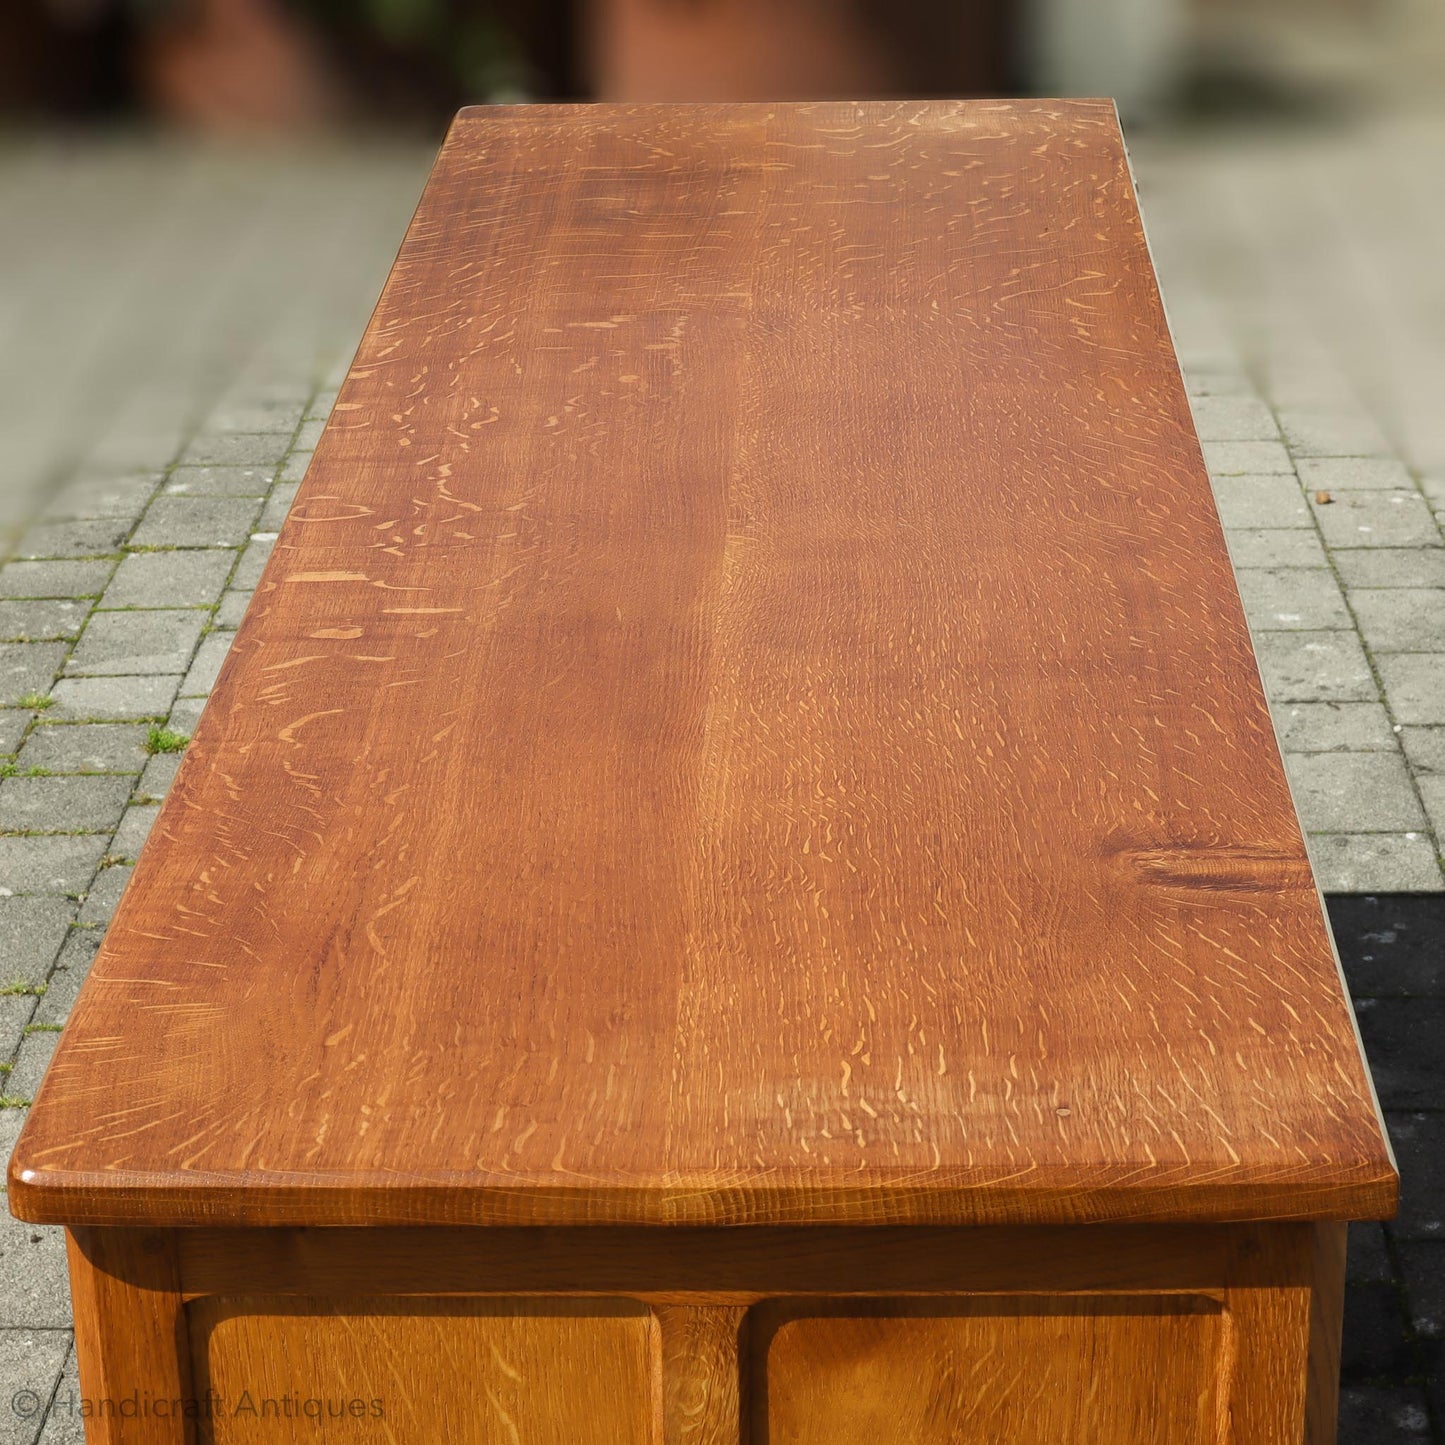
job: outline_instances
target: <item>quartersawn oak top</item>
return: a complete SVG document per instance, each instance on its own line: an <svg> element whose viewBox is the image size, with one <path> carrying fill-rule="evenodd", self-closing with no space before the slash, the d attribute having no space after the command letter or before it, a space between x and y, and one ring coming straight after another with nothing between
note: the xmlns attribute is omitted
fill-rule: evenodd
<svg viewBox="0 0 1445 1445"><path fill-rule="evenodd" d="M12 1200L23 1218L81 1223L686 1222L1004 1222L1381 1216L1392 1211L1396 1184L1297 824L1146 250L1113 106L1096 101L469 109L455 123L262 584L63 1040L15 1156Z"/></svg>

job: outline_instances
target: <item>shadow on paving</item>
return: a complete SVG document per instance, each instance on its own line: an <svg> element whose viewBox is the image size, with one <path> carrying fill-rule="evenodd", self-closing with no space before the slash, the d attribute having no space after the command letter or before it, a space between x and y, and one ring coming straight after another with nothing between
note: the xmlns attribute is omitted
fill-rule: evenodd
<svg viewBox="0 0 1445 1445"><path fill-rule="evenodd" d="M1445 896L1435 894L1333 896L1325 900L1402 1178L1400 1215L1392 1224L1367 1223L1351 1226L1342 1369L1340 1445L1372 1445L1416 1441L1445 1445L1445 1071L1442 1067L1442 1037L1445 1033Z"/></svg>

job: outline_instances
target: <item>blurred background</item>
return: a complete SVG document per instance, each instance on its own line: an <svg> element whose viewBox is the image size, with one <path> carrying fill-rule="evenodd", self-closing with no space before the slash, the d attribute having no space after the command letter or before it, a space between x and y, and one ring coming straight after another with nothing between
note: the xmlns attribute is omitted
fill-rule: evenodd
<svg viewBox="0 0 1445 1445"><path fill-rule="evenodd" d="M12 531L69 477L165 465L210 409L233 397L295 396L331 378L358 335L447 117L460 103L568 98L663 100L909 95L1076 94L1116 96L1130 128L1146 186L1173 193L1151 210L1186 349L1261 350L1260 365L1316 369L1328 386L1362 399L1421 467L1439 467L1437 401L1445 307L1439 275L1441 134L1430 108L1441 99L1445 25L1435 0L400 0L14 0L0 9L0 518ZM1340 296L1342 273L1365 290Z"/></svg>
<svg viewBox="0 0 1445 1445"><path fill-rule="evenodd" d="M672 100L1106 94L1119 100L1166 302L1286 762L1404 1175L1404 1206L1396 1224L1351 1227L1341 1445L1445 1440L1445 947L1445 0L0 0L0 983L0 1155L7 1151L291 505L450 115L460 103L566 99ZM22 1383L47 1401L76 1386L60 1233L24 1228L0 1211L0 1401ZM0 1412L0 1445L79 1445L79 1413L25 1421Z"/></svg>

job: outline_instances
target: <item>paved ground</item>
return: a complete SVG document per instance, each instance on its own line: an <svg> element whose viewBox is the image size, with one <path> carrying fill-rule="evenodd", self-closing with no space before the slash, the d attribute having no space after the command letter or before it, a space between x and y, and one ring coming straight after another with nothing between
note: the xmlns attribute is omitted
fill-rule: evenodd
<svg viewBox="0 0 1445 1445"><path fill-rule="evenodd" d="M0 876L0 1157L7 1158L65 1019L181 755L157 749L190 734L296 487L424 177L428 156L419 148L281 155L52 142L0 155L0 432L8 440L1 500L13 514L36 513L0 573ZM80 1443L62 1241L58 1231L28 1228L0 1213L0 1442Z"/></svg>
<svg viewBox="0 0 1445 1445"><path fill-rule="evenodd" d="M426 168L420 149L244 156L120 142L105 146L32 145L0 155L0 392L9 476L1 501L29 520L0 576L0 1057L6 1060L0 1142L12 1140L176 765L214 678L305 465ZM1434 1041L1442 1024L1444 899L1371 896L1442 890L1438 840L1445 823L1445 552L1436 508L1445 508L1445 467L1432 471L1442 282L1434 274L1445 228L1441 191L1421 185L1421 160L1445 174L1445 128L1411 127L1403 165L1399 127L1366 125L1345 135L1311 132L1252 144L1205 138L1148 141L1136 153L1153 238L1219 500L1318 871L1331 903L1410 1193L1400 1225L1354 1232L1344 1441L1445 1441L1445 1275L1439 1186L1445 1133ZM57 1235L0 1219L0 1441L77 1441L62 1251Z"/></svg>
<svg viewBox="0 0 1445 1445"><path fill-rule="evenodd" d="M1426 178L1445 175L1445 120L1381 117L1302 133L1147 141L1135 149L1141 194L1203 445L1317 874L1326 892L1441 890L1439 844L1445 828L1445 560L1440 522L1445 503L1445 235L1445 187Z"/></svg>
<svg viewBox="0 0 1445 1445"><path fill-rule="evenodd" d="M1445 1114L1439 1042L1445 1022L1445 897L1438 895L1340 896L1329 900L1331 918L1402 1177L1402 1208L1396 1222L1351 1226L1343 1372L1341 1445L1389 1445L1409 1441L1445 1442Z"/></svg>

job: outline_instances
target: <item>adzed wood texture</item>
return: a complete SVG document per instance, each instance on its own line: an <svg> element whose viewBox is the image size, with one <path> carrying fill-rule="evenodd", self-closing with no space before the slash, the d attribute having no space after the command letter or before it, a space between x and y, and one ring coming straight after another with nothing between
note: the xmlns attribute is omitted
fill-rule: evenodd
<svg viewBox="0 0 1445 1445"><path fill-rule="evenodd" d="M260 589L72 1019L14 1158L12 1203L24 1218L95 1224L1042 1222L1345 1218L1389 1215L1397 1187L1286 783L1150 265L1116 118L1107 102L980 102L467 110L456 120Z"/></svg>
<svg viewBox="0 0 1445 1445"><path fill-rule="evenodd" d="M605 1227L72 1230L83 1399L150 1402L140 1414L92 1409L90 1445L181 1445L312 1440L443 1440L471 1445L579 1439L669 1445L800 1445L821 1440L893 1445L1333 1445L1335 1378L1345 1225L1332 1222L1190 1226L609 1228Z"/></svg>

